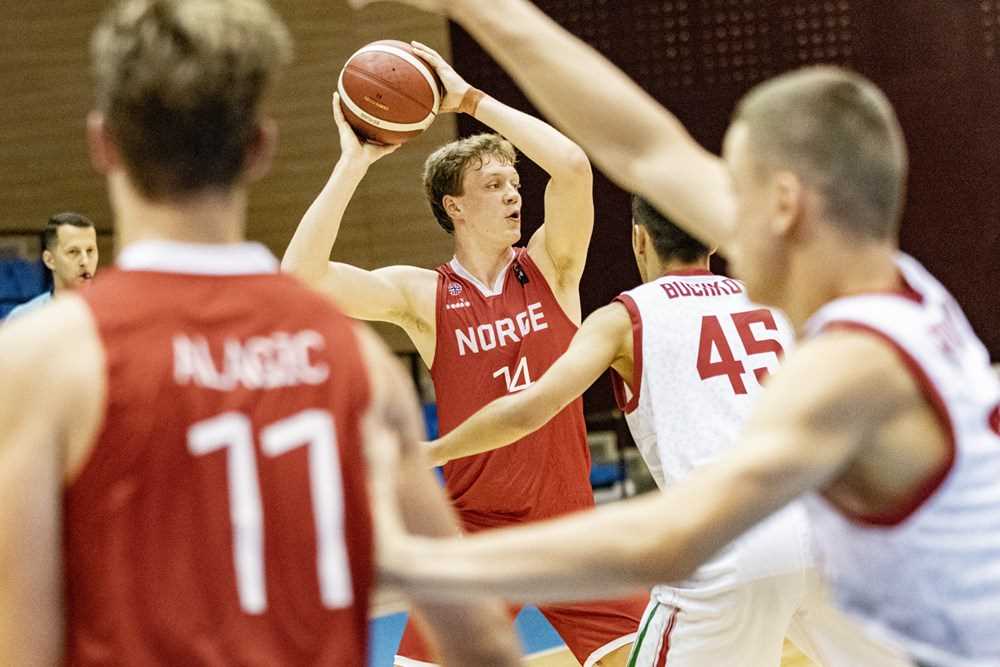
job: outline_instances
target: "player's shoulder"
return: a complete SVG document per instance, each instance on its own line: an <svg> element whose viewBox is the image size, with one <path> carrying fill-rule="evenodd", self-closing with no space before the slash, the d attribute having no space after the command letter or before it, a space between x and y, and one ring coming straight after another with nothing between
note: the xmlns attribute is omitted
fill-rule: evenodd
<svg viewBox="0 0 1000 667"><path fill-rule="evenodd" d="M410 265L391 265L377 269L376 274L396 287L409 298L433 297L436 293L438 282L444 278L443 273L447 263L433 269L429 269Z"/></svg>
<svg viewBox="0 0 1000 667"><path fill-rule="evenodd" d="M431 281L436 282L441 276L441 271L449 265L446 262L432 269L427 269L421 266L414 266L410 264L391 264L376 270L382 275L397 280L413 280L423 282Z"/></svg>
<svg viewBox="0 0 1000 667"><path fill-rule="evenodd" d="M83 299L73 293L54 299L48 304L0 326L0 363L6 385L25 389L47 383L54 383L84 387L100 374L103 352L91 311Z"/></svg>
<svg viewBox="0 0 1000 667"><path fill-rule="evenodd" d="M616 299L610 303L597 309L586 317L581 328L589 330L597 330L608 335L624 334L632 330L633 322L633 315L629 306L624 300Z"/></svg>

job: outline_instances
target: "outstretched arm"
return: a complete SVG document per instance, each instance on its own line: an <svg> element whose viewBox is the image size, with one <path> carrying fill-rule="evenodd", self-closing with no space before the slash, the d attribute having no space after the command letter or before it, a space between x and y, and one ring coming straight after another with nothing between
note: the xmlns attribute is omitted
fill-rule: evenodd
<svg viewBox="0 0 1000 667"><path fill-rule="evenodd" d="M427 10L443 12L464 27L513 77L536 106L579 143L606 174L626 191L639 193L705 243L726 248L733 230L735 211L728 176L721 160L701 147L675 117L599 53L566 31L526 0L398 0ZM351 0L354 7L370 4L371 0Z"/></svg>
<svg viewBox="0 0 1000 667"><path fill-rule="evenodd" d="M541 378L525 390L497 399L477 412L448 434L429 444L430 457L436 466L454 459L500 448L514 442L539 428L580 395L606 370L618 361L631 364L632 355L630 318L624 307L616 302L595 311L585 320L573 339L568 349L544 374Z"/></svg>
<svg viewBox="0 0 1000 667"><path fill-rule="evenodd" d="M401 522L410 533L434 536L453 536L459 534L456 520L417 443L422 431L421 420L412 383L400 366L369 331L359 328L372 388L372 405L364 423L372 504L376 509L377 534L387 533L377 508L383 503L389 503L402 509ZM414 607L426 623L445 665L488 665L492 667L513 667L518 664L518 646L508 617L502 605L473 595L451 602L431 601L412 588L406 578L392 581L403 591L413 596ZM380 563L391 557L393 546L380 542L376 559Z"/></svg>
<svg viewBox="0 0 1000 667"><path fill-rule="evenodd" d="M388 321L405 327L413 312L406 286L413 282L413 274L424 270L413 267L391 267L370 271L342 263L328 261L338 235L344 213L359 184L375 161L395 150L397 146L385 147L361 142L344 119L337 94L333 94L333 109L341 144L341 154L327 183L305 213L281 261L282 270L295 275L315 288L332 297L349 316L367 320Z"/></svg>
<svg viewBox="0 0 1000 667"><path fill-rule="evenodd" d="M558 283L575 290L583 271L594 222L593 179L589 159L580 147L553 127L545 122L502 103L487 94L472 108L466 108L475 118L511 141L521 152L551 176L545 192L545 218L543 226L532 240L529 251L537 245L543 254L540 265L548 265ZM459 110L462 100L473 89L437 52L415 41L413 47L434 66L447 91L441 108L445 111Z"/></svg>
<svg viewBox="0 0 1000 667"><path fill-rule="evenodd" d="M636 587L684 579L725 544L802 493L823 487L835 479L865 445L871 445L880 432L914 410L928 409L916 385L892 350L864 335L840 334L818 339L800 349L770 381L740 446L715 465L707 466L670 490L565 518L507 530L492 531L457 541L440 542L393 537L403 543L390 570L398 570L432 594L458 596L463 591L490 591L514 599L532 601L615 596Z"/></svg>

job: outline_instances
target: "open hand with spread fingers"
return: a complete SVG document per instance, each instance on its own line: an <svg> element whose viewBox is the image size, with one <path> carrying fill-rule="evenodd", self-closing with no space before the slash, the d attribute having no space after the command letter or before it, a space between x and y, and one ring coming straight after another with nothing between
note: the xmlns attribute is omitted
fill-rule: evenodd
<svg viewBox="0 0 1000 667"><path fill-rule="evenodd" d="M434 68L445 89L445 93L440 103L440 112L457 112L460 108L462 100L472 87L439 53L430 47L418 41L412 41L411 45L416 52Z"/></svg>

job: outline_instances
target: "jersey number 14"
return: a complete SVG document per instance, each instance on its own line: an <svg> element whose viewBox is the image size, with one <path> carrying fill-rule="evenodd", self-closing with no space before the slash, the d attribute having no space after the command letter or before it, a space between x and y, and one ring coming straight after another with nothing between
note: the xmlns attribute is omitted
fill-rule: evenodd
<svg viewBox="0 0 1000 667"><path fill-rule="evenodd" d="M525 389L532 384L528 367L526 357L522 357L515 366L513 373L508 365L494 371L493 376L495 378L503 377L509 394Z"/></svg>

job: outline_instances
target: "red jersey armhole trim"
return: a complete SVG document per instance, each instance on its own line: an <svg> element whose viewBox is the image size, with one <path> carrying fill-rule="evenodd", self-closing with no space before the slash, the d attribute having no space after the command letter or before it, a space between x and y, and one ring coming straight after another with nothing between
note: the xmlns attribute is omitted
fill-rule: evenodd
<svg viewBox="0 0 1000 667"><path fill-rule="evenodd" d="M643 365L642 340L642 320L637 306L632 297L626 294L619 294L614 300L622 304L628 312L632 325L633 347L633 361L632 396L628 398L621 376L613 368L611 374L614 393L618 407L628 414L632 413L637 408L641 389L641 384Z"/></svg>
<svg viewBox="0 0 1000 667"><path fill-rule="evenodd" d="M538 279L542 282L560 313L568 324L572 326L576 331L581 325L574 322L566 312L541 270L531 257L526 247L514 248L515 252L513 262L519 262L526 265L537 275Z"/></svg>
<svg viewBox="0 0 1000 667"><path fill-rule="evenodd" d="M434 307L435 315L435 334L434 357L428 369L429 374L434 378L434 367L439 357L440 348L442 344L443 337L441 335L442 329L441 322L443 305L446 301L444 294L447 287L447 282L451 279L446 272L447 263L436 268L437 278L437 284Z"/></svg>
<svg viewBox="0 0 1000 667"><path fill-rule="evenodd" d="M850 330L865 333L880 339L893 349L907 368L935 412L947 435L948 454L940 469L931 475L915 489L912 495L893 512L869 515L854 514L837 507L847 517L857 522L874 526L891 527L901 524L920 508L940 487L952 470L956 456L956 443L955 428L942 397L936 386L915 358L890 336L884 332L864 323L846 320L837 320L825 324L824 330L835 329Z"/></svg>

